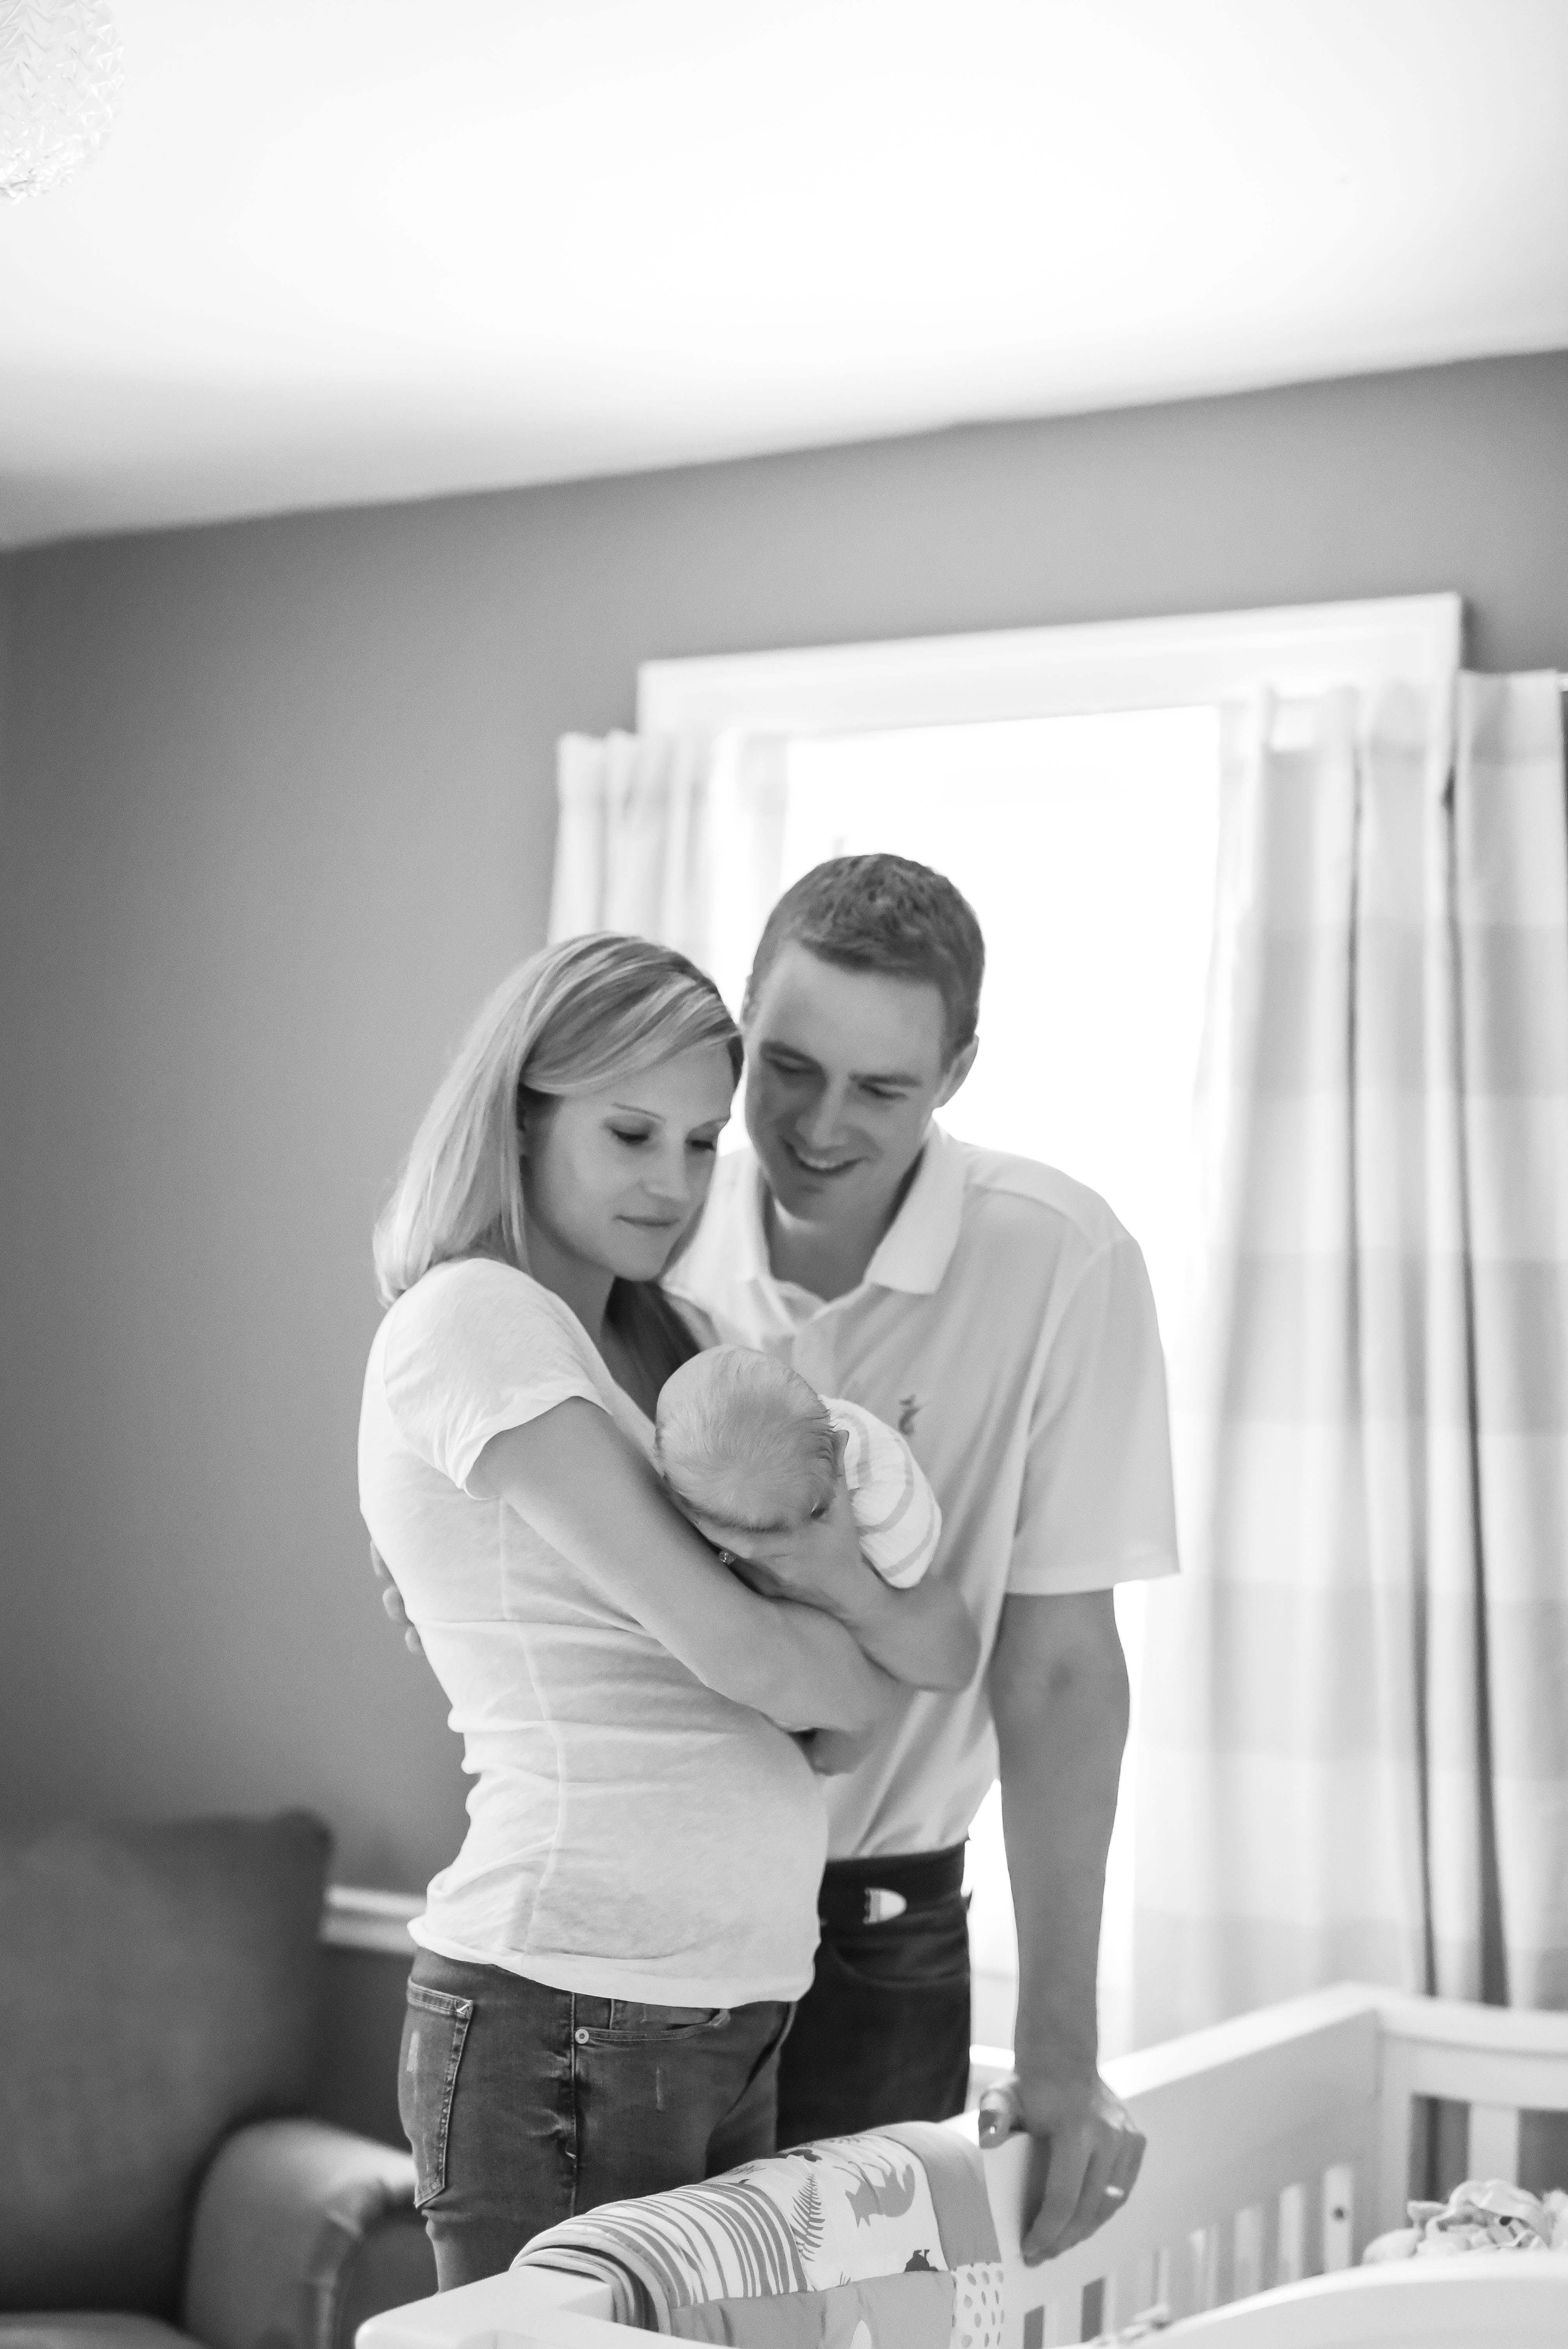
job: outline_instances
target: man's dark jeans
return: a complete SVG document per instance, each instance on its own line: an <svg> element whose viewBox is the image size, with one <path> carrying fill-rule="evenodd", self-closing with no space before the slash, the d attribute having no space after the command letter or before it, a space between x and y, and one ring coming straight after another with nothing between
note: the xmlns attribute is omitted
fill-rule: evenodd
<svg viewBox="0 0 1568 2349"><path fill-rule="evenodd" d="M416 2162L417 2194L434 2251L441 2291L503 2271L532 2234L603 2202L688 2183L775 2149L778 2057L792 2013L788 2003L759 2002L727 2011L656 2006L559 1992L503 1971L420 1953L411 1971L402 2046L398 2105Z"/></svg>
<svg viewBox="0 0 1568 2349"><path fill-rule="evenodd" d="M812 1986L799 2006L781 2062L778 2088L780 2146L914 2119L940 2120L965 2109L969 2075L971 2000L966 1901L960 1889L963 1853L957 1852L875 1863L830 1864L823 1892L821 1933ZM897 1889L909 1885L912 1903L903 1914L876 1924L848 1920L845 1891L862 1882ZM934 1861L953 1887L933 1898L923 1897Z"/></svg>

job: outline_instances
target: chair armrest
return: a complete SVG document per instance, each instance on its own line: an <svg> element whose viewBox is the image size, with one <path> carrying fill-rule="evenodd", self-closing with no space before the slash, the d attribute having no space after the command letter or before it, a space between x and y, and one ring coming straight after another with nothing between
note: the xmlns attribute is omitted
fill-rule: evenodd
<svg viewBox="0 0 1568 2349"><path fill-rule="evenodd" d="M407 2154L316 2120L265 2121L242 2128L225 2143L206 2174L195 2209L182 2317L183 2328L213 2349L351 2349L356 2325L369 2316L435 2291L435 2267L422 2222L414 2209L415 2165Z"/></svg>

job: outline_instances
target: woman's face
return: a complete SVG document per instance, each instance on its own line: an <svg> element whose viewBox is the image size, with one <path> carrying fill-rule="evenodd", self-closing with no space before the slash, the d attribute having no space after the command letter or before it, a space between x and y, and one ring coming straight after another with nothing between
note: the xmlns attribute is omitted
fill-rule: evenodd
<svg viewBox="0 0 1568 2349"><path fill-rule="evenodd" d="M588 1092L557 1100L529 1118L523 1140L522 1190L531 1244L632 1281L655 1278L707 1196L720 1131L728 1119L735 1081L727 1050L717 1044L696 1047L642 1071Z"/></svg>

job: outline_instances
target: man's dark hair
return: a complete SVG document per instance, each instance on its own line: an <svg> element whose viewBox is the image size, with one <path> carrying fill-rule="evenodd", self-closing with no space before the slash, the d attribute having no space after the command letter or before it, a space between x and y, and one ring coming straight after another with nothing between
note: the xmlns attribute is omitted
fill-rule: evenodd
<svg viewBox="0 0 1568 2349"><path fill-rule="evenodd" d="M748 979L741 1014L743 1026L752 1014L758 991L780 949L792 941L835 966L934 983L941 993L945 1013L945 1056L948 1061L975 1035L985 959L984 939L974 911L954 884L931 868L894 854L876 854L835 858L815 866L784 893L769 916Z"/></svg>

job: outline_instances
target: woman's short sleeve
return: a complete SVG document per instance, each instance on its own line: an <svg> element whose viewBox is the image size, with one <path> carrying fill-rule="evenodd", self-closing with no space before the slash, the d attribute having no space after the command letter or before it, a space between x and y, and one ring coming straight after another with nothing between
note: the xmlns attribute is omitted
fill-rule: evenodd
<svg viewBox="0 0 1568 2349"><path fill-rule="evenodd" d="M386 1324L381 1364L387 1406L398 1432L418 1456L463 1490L480 1453L494 1435L536 1418L565 1400L579 1398L606 1407L595 1380L590 1340L567 1307L523 1273L493 1260L469 1259L435 1268L394 1304Z"/></svg>

